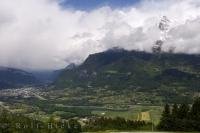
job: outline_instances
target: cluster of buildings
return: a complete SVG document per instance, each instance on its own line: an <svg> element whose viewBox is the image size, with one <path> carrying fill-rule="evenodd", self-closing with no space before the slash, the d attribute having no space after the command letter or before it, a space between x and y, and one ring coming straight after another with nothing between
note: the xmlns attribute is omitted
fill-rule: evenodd
<svg viewBox="0 0 200 133"><path fill-rule="evenodd" d="M28 88L24 87L26 88L21 88L13 89L15 88L11 89L6 89L0 90L0 97L18 97L25 98L36 97L44 95L44 92L42 92L38 89L33 87L26 87Z"/></svg>

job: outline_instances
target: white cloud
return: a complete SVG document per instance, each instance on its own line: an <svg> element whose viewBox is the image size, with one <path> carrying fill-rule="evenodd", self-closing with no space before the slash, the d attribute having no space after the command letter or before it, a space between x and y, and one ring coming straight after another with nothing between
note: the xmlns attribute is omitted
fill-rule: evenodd
<svg viewBox="0 0 200 133"><path fill-rule="evenodd" d="M66 66L68 63L73 62L79 63L85 59L89 54L102 51L115 46L119 46L128 49L136 49L150 51L153 44L160 37L160 32L157 27L161 16L166 15L171 21L169 34L170 38L165 43L163 47L167 50L171 46L176 46L176 52L196 53L200 53L200 46L199 42L200 38L200 5L198 0L179 0L149 1L147 0L142 2L137 5L119 9L112 9L109 7L102 7L88 12L69 9L64 9L60 7L57 0L1 0L0 5L0 65L5 66L16 67L26 69L58 69Z"/></svg>

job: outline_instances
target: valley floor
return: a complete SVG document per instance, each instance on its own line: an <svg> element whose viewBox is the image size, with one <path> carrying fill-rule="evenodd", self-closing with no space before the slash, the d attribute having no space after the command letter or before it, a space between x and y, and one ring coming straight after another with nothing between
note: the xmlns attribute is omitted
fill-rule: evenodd
<svg viewBox="0 0 200 133"><path fill-rule="evenodd" d="M14 89L0 90L0 107L4 108L15 114L21 114L29 118L43 122L48 122L52 118L56 120L67 120L72 119L76 120L83 126L92 121L102 117L108 118L115 122L118 117L123 120L138 121L144 121L148 124L134 132L137 133L136 131L150 131L159 123L163 109L163 97L161 97L155 93L149 93L134 91L126 90L120 91L116 90L94 89L84 89L80 88L72 89L63 89L58 90L50 88L22 88L18 89ZM105 131L105 133L110 132L119 132L115 130L110 131ZM147 132L138 132L141 133L149 133ZM163 131L158 133L164 133Z"/></svg>
<svg viewBox="0 0 200 133"><path fill-rule="evenodd" d="M91 116L103 116L112 118L119 117L131 120L143 120L152 121L156 124L158 123L162 110L162 98L158 97L153 98L155 103L157 100L157 105L153 105L149 99L151 98L150 94L146 94L140 92L135 92L127 90L121 91L117 91L101 89L93 89L88 90L79 88L75 89L68 89L58 90L52 89L30 88L22 88L18 89L13 89L1 90L0 96L1 106L2 106L8 109L12 112L25 114L30 117L41 119L43 121L47 120L52 115L59 118L64 119L72 118L77 117L81 120ZM142 98L146 95L146 99Z"/></svg>

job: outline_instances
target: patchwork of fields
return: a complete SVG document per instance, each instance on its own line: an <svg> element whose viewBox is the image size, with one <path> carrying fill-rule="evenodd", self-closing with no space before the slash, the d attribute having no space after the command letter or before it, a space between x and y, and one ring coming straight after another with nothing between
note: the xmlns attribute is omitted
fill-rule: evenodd
<svg viewBox="0 0 200 133"><path fill-rule="evenodd" d="M100 89L87 90L79 88L75 89L52 90L36 89L31 89L29 93L32 95L25 97L13 95L10 92L9 95L3 96L0 98L1 104L12 112L25 114L27 116L45 121L50 117L53 116L59 119L65 119L72 118L76 117L81 118L93 116L103 116L113 118L117 117L121 117L130 120L139 120L137 119L143 120L152 121L157 124L161 115L162 109L162 105L154 105L148 100L152 97L150 95L144 99L140 98L145 94L141 93L137 93L133 91L126 91L128 90L120 91L115 91ZM153 100L161 101L160 97L157 97ZM139 118L137 117L143 114L143 118ZM148 116L150 118L144 118Z"/></svg>
<svg viewBox="0 0 200 133"><path fill-rule="evenodd" d="M129 110L125 111L92 111L92 114L96 114L100 116L104 116L113 118L118 117L122 117L126 119L134 120L138 120L138 115L141 115L143 113L147 113L150 117L150 121L152 121L156 124L158 123L162 112L162 107L158 106L148 106L136 105L132 107ZM149 118L144 118L142 119L139 120L145 120L149 121Z"/></svg>

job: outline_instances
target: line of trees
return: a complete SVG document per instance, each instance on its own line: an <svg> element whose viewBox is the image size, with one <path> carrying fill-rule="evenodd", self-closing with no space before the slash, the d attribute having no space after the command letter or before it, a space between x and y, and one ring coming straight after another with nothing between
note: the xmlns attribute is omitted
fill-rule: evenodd
<svg viewBox="0 0 200 133"><path fill-rule="evenodd" d="M168 104L165 105L164 109L160 122L157 127L159 130L168 131L200 131L200 98L197 98L192 105L184 104L178 105L176 104L172 105L172 107Z"/></svg>
<svg viewBox="0 0 200 133"><path fill-rule="evenodd" d="M147 130L151 129L152 124L151 122L139 121L127 120L123 118L119 117L113 118L101 117L97 117L92 119L87 122L83 129L85 131L97 131L114 130L121 130L125 131L128 130L126 131L135 130Z"/></svg>

